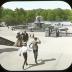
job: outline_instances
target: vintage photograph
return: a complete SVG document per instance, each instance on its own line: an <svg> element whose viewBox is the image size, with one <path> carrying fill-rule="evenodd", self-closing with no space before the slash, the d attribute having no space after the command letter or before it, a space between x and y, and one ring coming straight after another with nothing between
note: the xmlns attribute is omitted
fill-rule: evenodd
<svg viewBox="0 0 72 72"><path fill-rule="evenodd" d="M3 68L10 71L24 71L24 70L28 71L45 70L64 70L66 69L71 65L72 61L72 10L69 4L63 1L11 1L3 4L0 9L1 13L0 22L0 63Z"/></svg>

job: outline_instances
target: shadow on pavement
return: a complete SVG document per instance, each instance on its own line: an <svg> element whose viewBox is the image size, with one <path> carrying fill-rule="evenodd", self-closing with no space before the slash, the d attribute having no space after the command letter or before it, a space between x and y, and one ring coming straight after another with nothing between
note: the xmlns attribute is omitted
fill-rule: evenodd
<svg viewBox="0 0 72 72"><path fill-rule="evenodd" d="M37 61L41 61L37 64L28 64L31 65L27 68L25 70L32 67L45 64L45 62L49 61L53 61L57 59L53 58L51 59L45 59L43 60L41 59Z"/></svg>
<svg viewBox="0 0 72 72"><path fill-rule="evenodd" d="M0 45L2 45L13 46L15 42L14 42L3 37L0 37Z"/></svg>
<svg viewBox="0 0 72 72"><path fill-rule="evenodd" d="M4 49L0 49L0 53L7 52L17 51L19 49L11 48L6 48Z"/></svg>

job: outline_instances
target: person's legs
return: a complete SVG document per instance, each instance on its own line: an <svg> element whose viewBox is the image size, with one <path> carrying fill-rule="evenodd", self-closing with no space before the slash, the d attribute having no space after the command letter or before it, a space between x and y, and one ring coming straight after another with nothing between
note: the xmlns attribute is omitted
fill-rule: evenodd
<svg viewBox="0 0 72 72"><path fill-rule="evenodd" d="M27 52L22 54L24 55L23 56L25 60L24 59L23 68L24 70L24 66L25 64L28 65L27 62Z"/></svg>
<svg viewBox="0 0 72 72"><path fill-rule="evenodd" d="M36 50L35 55L35 61L37 65L37 60L38 54L38 50Z"/></svg>
<svg viewBox="0 0 72 72"><path fill-rule="evenodd" d="M28 65L27 60L27 54L26 52L25 62L26 60L26 65Z"/></svg>
<svg viewBox="0 0 72 72"><path fill-rule="evenodd" d="M35 50L33 50L34 56L34 60L35 58Z"/></svg>
<svg viewBox="0 0 72 72"><path fill-rule="evenodd" d="M33 50L35 61L36 65L37 63L37 62L38 50Z"/></svg>

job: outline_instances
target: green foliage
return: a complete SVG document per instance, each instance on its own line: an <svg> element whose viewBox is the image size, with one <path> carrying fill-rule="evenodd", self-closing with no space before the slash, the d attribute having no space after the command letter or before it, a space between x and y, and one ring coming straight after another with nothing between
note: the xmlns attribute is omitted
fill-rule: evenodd
<svg viewBox="0 0 72 72"><path fill-rule="evenodd" d="M38 16L39 15L43 17L43 20L52 21L72 21L72 11L67 9L65 10L59 9L61 8L50 10L52 9L39 9L27 10L22 9L24 8L17 9L19 8L14 9L16 10L14 11L10 9L4 9L2 6L0 9L1 14L0 12L1 16L0 17L0 23L2 21L6 22L7 25L19 25L23 24L21 25L26 24L30 22L34 22L37 15Z"/></svg>

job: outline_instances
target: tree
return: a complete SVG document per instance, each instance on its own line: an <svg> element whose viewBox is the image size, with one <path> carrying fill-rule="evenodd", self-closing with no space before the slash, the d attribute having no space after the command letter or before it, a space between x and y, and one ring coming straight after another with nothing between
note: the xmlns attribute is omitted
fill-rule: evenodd
<svg viewBox="0 0 72 72"><path fill-rule="evenodd" d="M36 16L42 16L43 18L43 20L48 21L72 21L72 10L67 10L69 9L64 10L59 8L51 10L52 9L39 9L41 8L37 9L29 10L25 10L22 8L18 9L20 8L16 8L15 11L14 11L10 9L6 9L2 7L0 9L1 14L0 15L0 23L2 21L6 22L7 25L17 25L26 24L31 22L31 23L35 21Z"/></svg>

